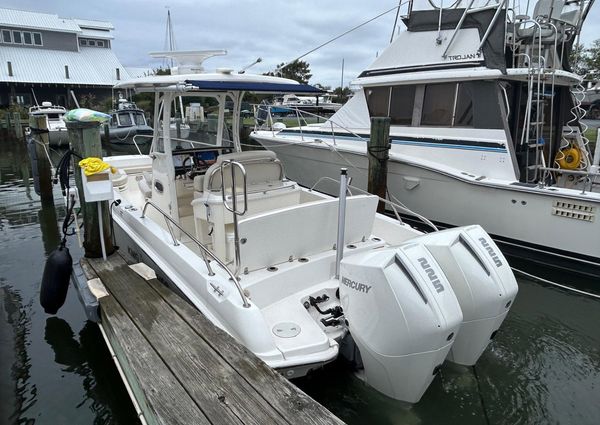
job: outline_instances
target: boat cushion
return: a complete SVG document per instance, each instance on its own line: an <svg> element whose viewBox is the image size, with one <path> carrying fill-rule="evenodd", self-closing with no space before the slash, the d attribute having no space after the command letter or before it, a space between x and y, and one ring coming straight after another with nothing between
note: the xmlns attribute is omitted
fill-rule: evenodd
<svg viewBox="0 0 600 425"><path fill-rule="evenodd" d="M247 184L249 185L273 182L281 182L283 178L282 168L274 152L262 150L260 151L236 152L219 156L214 164L209 167L203 179L194 180L195 190L199 191L196 185L202 181L202 187L203 191L220 191L222 184L219 168L224 161L233 160L242 164L246 171ZM231 171L227 168L224 173L226 187L231 187ZM239 169L235 168L235 175L236 183L241 184L243 180Z"/></svg>

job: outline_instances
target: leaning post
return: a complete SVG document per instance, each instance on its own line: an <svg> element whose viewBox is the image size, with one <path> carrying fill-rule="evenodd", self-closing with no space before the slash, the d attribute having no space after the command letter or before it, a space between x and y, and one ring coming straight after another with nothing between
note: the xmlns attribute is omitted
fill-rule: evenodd
<svg viewBox="0 0 600 425"><path fill-rule="evenodd" d="M102 242L100 238L103 238L107 256L113 254L114 248L110 235L109 214L109 208L108 201L101 201L101 215L103 234L100 234L100 224L98 211L96 202L92 202L86 203L82 184L81 169L78 164L81 158L95 157L102 158L102 148L100 134L100 123L96 122L66 122L69 140L72 149L76 155L73 166L74 173L84 225L84 240L83 245L85 252L85 256L89 258L98 258L102 257Z"/></svg>
<svg viewBox="0 0 600 425"><path fill-rule="evenodd" d="M383 199L387 198L386 194L387 178L387 165L389 157L389 150L391 146L389 137L390 129L390 117L371 117L371 129L370 138L367 146L369 166L368 181L368 192L378 196ZM377 212L384 213L385 209L385 203L380 201L378 205Z"/></svg>

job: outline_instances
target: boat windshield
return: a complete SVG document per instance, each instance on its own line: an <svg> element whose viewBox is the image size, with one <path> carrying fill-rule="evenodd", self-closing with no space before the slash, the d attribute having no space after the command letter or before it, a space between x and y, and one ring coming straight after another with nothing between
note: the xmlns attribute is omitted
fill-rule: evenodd
<svg viewBox="0 0 600 425"><path fill-rule="evenodd" d="M62 119L63 115L64 114L56 113L49 113L48 115L47 113L48 120L53 121L58 121Z"/></svg>
<svg viewBox="0 0 600 425"><path fill-rule="evenodd" d="M119 125L124 126L131 126L133 125L131 117L129 113L128 112L126 113L119 113L118 116L119 121Z"/></svg>
<svg viewBox="0 0 600 425"><path fill-rule="evenodd" d="M134 116L135 124L138 125L146 125L146 121L143 113L135 113Z"/></svg>

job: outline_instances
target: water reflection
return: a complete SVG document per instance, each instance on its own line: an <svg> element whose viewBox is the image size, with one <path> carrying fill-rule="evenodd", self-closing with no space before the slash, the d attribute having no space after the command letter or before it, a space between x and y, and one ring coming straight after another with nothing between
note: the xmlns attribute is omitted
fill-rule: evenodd
<svg viewBox="0 0 600 425"><path fill-rule="evenodd" d="M19 292L8 286L0 286L0 360L0 410L0 423L17 423L17 419L35 403L37 390L35 384L30 382L31 359L27 351L28 340L31 328L31 322L30 318L31 304L24 306ZM0 285L5 283L1 280Z"/></svg>
<svg viewBox="0 0 600 425"><path fill-rule="evenodd" d="M61 371L81 376L83 380L83 390L82 399L76 406L89 405L90 409L95 412L94 424L105 424L109 422L128 424L139 423L133 409L112 409L108 406L117 406L128 402L129 397L123 385L118 385L120 377L113 363L97 325L91 322L87 321L79 333L79 339L76 338L69 324L63 319L56 317L50 317L46 319L45 335L44 339L50 346L54 353L54 361L59 364L65 366Z"/></svg>

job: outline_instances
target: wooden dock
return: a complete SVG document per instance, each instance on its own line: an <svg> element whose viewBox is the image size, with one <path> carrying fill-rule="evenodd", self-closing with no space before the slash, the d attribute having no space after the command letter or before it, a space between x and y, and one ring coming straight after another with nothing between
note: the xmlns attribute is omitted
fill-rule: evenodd
<svg viewBox="0 0 600 425"><path fill-rule="evenodd" d="M142 423L159 424L342 424L340 420L259 359L225 332L215 326L197 310L156 279L146 280L133 270L117 252L105 262L101 259L82 259L80 263L87 281L99 278L109 295L99 298L101 326L114 357L134 402Z"/></svg>

